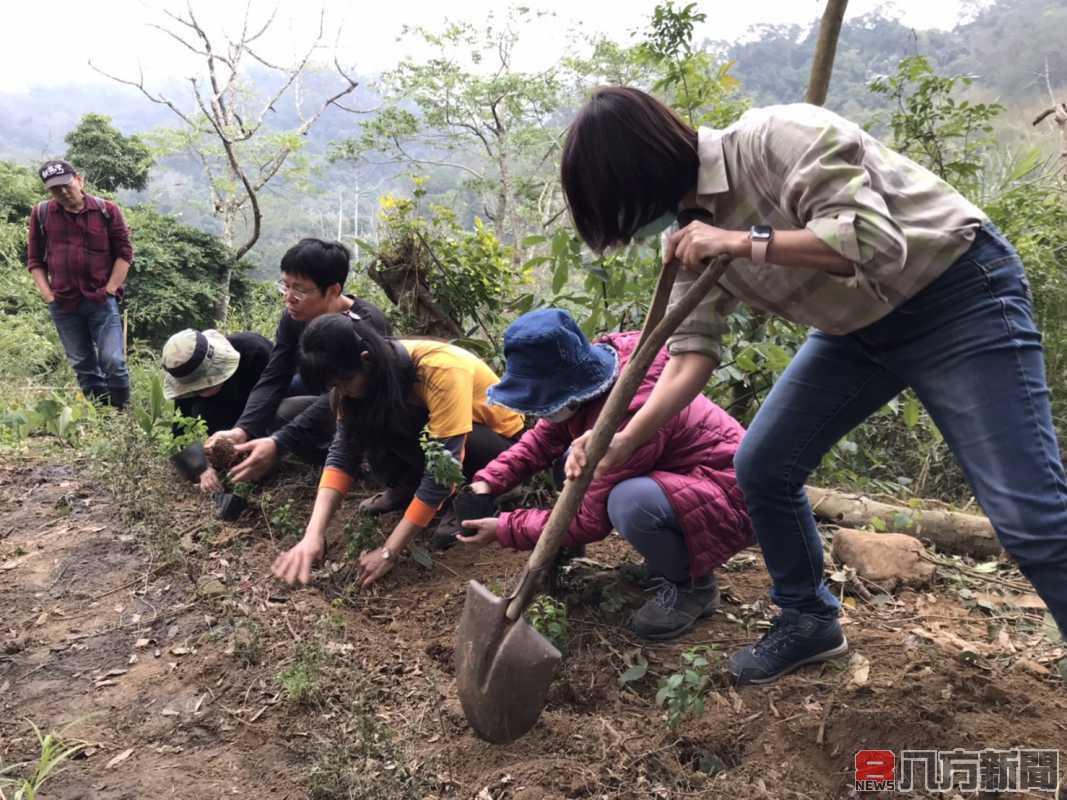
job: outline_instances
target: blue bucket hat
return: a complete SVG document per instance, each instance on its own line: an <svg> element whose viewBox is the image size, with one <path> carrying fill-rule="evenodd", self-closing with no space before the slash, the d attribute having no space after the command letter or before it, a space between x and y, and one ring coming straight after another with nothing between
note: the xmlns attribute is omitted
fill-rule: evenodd
<svg viewBox="0 0 1067 800"><path fill-rule="evenodd" d="M562 309L548 308L525 313L510 325L504 335L505 372L500 382L487 390L490 402L523 413L544 416L554 414L569 404L583 402L601 394L610 387L619 372L619 357L614 349L604 344L591 345L570 314Z"/></svg>

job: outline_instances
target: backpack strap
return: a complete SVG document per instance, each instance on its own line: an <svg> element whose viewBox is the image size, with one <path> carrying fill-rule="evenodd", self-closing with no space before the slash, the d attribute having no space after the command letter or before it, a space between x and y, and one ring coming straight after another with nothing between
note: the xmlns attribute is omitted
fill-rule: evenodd
<svg viewBox="0 0 1067 800"><path fill-rule="evenodd" d="M95 196L87 195L88 199L92 201L93 205L103 216L106 223L110 224L111 216L108 210L106 201L101 198Z"/></svg>
<svg viewBox="0 0 1067 800"><path fill-rule="evenodd" d="M47 240L46 223L50 200L46 200L38 203L35 208L39 235L42 245L42 262L47 263L47 249L48 251Z"/></svg>

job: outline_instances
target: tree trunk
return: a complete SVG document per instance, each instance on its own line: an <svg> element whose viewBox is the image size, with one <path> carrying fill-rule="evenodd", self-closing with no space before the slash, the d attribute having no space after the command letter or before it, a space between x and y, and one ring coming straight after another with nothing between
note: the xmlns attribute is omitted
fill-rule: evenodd
<svg viewBox="0 0 1067 800"><path fill-rule="evenodd" d="M217 324L224 325L227 320L230 300L230 292L233 268L232 263L228 262L222 268L219 279L218 293L216 299L214 311L214 316ZM222 213L223 227L222 240L227 247L232 249L233 245L234 228L236 216L236 209L227 204Z"/></svg>
<svg viewBox="0 0 1067 800"><path fill-rule="evenodd" d="M857 495L846 494L807 485L806 490L815 515L828 522L851 528L868 528L876 517L884 523L886 532L899 532L930 540L941 552L970 556L981 559L997 558L1003 552L991 523L983 516L933 509L918 509L879 502Z"/></svg>
<svg viewBox="0 0 1067 800"><path fill-rule="evenodd" d="M822 18L805 101L810 104L822 106L825 102L831 77L838 39L848 0L827 0L827 5Z"/></svg>

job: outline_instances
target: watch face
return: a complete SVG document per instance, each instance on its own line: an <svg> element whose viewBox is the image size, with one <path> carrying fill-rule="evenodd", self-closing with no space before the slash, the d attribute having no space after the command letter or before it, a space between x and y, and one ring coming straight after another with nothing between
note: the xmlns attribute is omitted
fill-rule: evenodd
<svg viewBox="0 0 1067 800"><path fill-rule="evenodd" d="M750 236L754 240L763 240L767 241L771 240L773 233L772 227L767 225L756 225L751 228Z"/></svg>

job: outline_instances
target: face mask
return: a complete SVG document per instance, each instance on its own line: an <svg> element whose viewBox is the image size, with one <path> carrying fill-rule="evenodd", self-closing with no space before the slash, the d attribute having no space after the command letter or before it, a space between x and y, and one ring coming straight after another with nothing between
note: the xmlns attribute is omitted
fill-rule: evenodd
<svg viewBox="0 0 1067 800"><path fill-rule="evenodd" d="M543 418L555 424L558 424L566 421L573 417L577 412L577 408L570 408L569 406L565 406L552 414L546 415Z"/></svg>
<svg viewBox="0 0 1067 800"><path fill-rule="evenodd" d="M666 211L664 214L641 227L635 232L634 237L637 239L646 239L660 235L664 231L675 221L675 214Z"/></svg>

